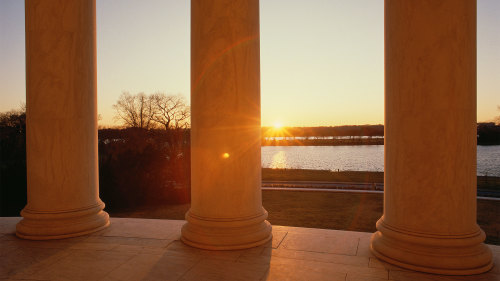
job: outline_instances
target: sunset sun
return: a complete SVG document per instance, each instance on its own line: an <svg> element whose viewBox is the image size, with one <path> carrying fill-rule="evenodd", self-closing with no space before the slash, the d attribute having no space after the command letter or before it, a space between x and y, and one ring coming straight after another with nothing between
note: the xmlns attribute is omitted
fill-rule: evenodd
<svg viewBox="0 0 500 281"><path fill-rule="evenodd" d="M282 129L283 125L281 122L278 121L273 123L275 124L273 125L274 129L278 130Z"/></svg>

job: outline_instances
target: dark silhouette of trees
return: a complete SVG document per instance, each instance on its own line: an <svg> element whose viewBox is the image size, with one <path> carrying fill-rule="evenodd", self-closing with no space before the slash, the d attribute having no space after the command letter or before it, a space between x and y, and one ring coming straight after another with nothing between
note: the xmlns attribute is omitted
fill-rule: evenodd
<svg viewBox="0 0 500 281"><path fill-rule="evenodd" d="M500 144L500 125L495 125L494 121L489 123L478 123L477 128L477 144L480 145L496 145Z"/></svg>
<svg viewBox="0 0 500 281"><path fill-rule="evenodd" d="M104 129L99 131L99 173L100 195L108 209L114 210L143 205L178 203L187 203L190 199L190 160L189 131L184 129L174 130L165 130L155 129L149 130L137 128L127 128L125 129Z"/></svg>
<svg viewBox="0 0 500 281"><path fill-rule="evenodd" d="M496 145L500 144L500 116L493 117L493 122L477 123L477 145ZM497 108L500 112L500 106L497 106Z"/></svg>
<svg viewBox="0 0 500 281"><path fill-rule="evenodd" d="M115 119L121 122L125 127L147 129L153 129L159 127L166 129L164 130L173 129L188 128L189 124L190 110L182 96L166 95L163 93L157 93L150 95L140 93L136 95L132 95L127 92L123 92L114 106L116 113Z"/></svg>
<svg viewBox="0 0 500 281"><path fill-rule="evenodd" d="M12 110L8 112L0 113L0 216L19 216L19 212L26 204L26 192L27 188L26 169L26 118L25 107L23 104L19 110Z"/></svg>
<svg viewBox="0 0 500 281"><path fill-rule="evenodd" d="M163 93L156 93L150 96L154 107L153 121L159 124L167 130L171 128L176 129L182 128L186 128L189 126L190 108L186 106L185 101L183 97L179 95L175 96L171 95L168 96Z"/></svg>
<svg viewBox="0 0 500 281"><path fill-rule="evenodd" d="M335 137L344 136L348 137L353 136L384 136L384 125L346 125L344 126L340 126L306 127L286 127L278 132L274 129L270 127L262 127L262 136L265 137Z"/></svg>
<svg viewBox="0 0 500 281"><path fill-rule="evenodd" d="M101 197L106 203L108 208L117 209L149 204L182 203L189 202L190 186L190 148L189 109L182 98L177 99L169 99L163 94L146 95L140 94L133 96L124 92L115 106L122 106L121 114L127 118L122 120L125 125L133 128L99 130L99 178ZM26 118L25 107L0 114L0 216L18 216L20 211L26 204ZM365 125L357 126L284 128L289 132L283 137L316 137L311 140L296 140L303 144L317 145L322 142L330 143L329 136L383 136L383 125ZM500 125L492 123L478 123L478 145L500 144ZM154 120L160 117L150 113L158 110L156 103L161 101L166 111L181 110L180 116L174 114L163 116L162 122ZM263 137L269 131L269 137L273 137L271 128L263 128ZM339 138L338 141L355 143L348 138ZM361 144L377 140L364 138Z"/></svg>
<svg viewBox="0 0 500 281"><path fill-rule="evenodd" d="M152 102L149 96L141 92L136 95L132 95L128 92L123 92L119 98L116 104L113 105L114 110L115 108L116 114L115 119L119 121L127 127L139 128L148 129L152 128L154 125L153 121L154 109Z"/></svg>
<svg viewBox="0 0 500 281"><path fill-rule="evenodd" d="M6 112L4 112L0 113L0 126L3 128L16 128L19 130L25 128L26 120L26 108L25 104L22 104L18 110L13 110Z"/></svg>
<svg viewBox="0 0 500 281"><path fill-rule="evenodd" d="M189 129L166 130L160 129L154 129L144 120L141 129L140 115L136 114L136 128L116 129L107 129L99 130L99 178L101 198L105 201L108 209L128 208L140 205L178 203L185 203L190 201L190 164ZM25 109L0 113L0 216L18 216L27 201L26 131L26 116ZM131 102L129 97L125 95L124 101Z"/></svg>

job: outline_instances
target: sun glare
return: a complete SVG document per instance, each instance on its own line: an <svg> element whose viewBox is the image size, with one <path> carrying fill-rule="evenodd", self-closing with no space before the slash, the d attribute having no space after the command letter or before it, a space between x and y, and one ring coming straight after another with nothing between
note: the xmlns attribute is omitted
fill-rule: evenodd
<svg viewBox="0 0 500 281"><path fill-rule="evenodd" d="M282 129L283 125L281 122L275 122L273 126L274 126L274 129L278 130Z"/></svg>

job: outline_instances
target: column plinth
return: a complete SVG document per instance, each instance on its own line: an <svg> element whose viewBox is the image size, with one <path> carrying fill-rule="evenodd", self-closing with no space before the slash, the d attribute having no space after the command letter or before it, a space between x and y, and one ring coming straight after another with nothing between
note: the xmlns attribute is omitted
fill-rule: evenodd
<svg viewBox="0 0 500 281"><path fill-rule="evenodd" d="M87 234L104 228L109 225L109 215L103 211L105 205L99 198L97 141L96 51L96 31L95 0L58 1L54 0L31 0L25 2L26 46L27 154L27 204L21 213L23 219L17 225L17 236L27 239L40 240L65 238Z"/></svg>
<svg viewBox="0 0 500 281"><path fill-rule="evenodd" d="M271 225L266 221L267 212L262 208L260 147L261 143L260 104L260 59L259 26L259 0L226 0L216 1L194 0L191 3L191 194L191 208L186 215L187 222L182 229L182 241L191 246L213 250L225 250L249 248L263 244L271 239Z"/></svg>
<svg viewBox="0 0 500 281"><path fill-rule="evenodd" d="M476 223L476 148L477 127L476 122L476 1L466 0L446 0L438 2L385 0L385 169L384 214L377 224L377 232L372 236L371 247L373 254L384 261L409 269L438 274L457 275L466 275L483 273L492 267L492 255L490 250L483 242L486 236Z"/></svg>
<svg viewBox="0 0 500 281"><path fill-rule="evenodd" d="M492 257L491 252L487 246L482 243L485 238L484 232L478 228L477 232L468 234L456 235L438 235L418 233L407 231L386 225L382 218L377 223L377 231L372 237L372 251L376 257L395 265L413 270L431 273L450 275L469 275L481 273L488 271L492 266Z"/></svg>
<svg viewBox="0 0 500 281"><path fill-rule="evenodd" d="M226 250L243 249L261 245L267 242L272 238L270 235L271 225L265 220L267 217L267 211L263 210L263 213L252 217L240 218L223 219L205 218L196 216L188 212L186 215L187 224L182 228L182 241L189 245L200 248L214 250Z"/></svg>
<svg viewBox="0 0 500 281"><path fill-rule="evenodd" d="M60 239L83 235L103 229L109 225L109 217L107 213L102 211L105 204L101 202L96 205L76 210L52 211L41 211L24 208L21 213L23 220L16 226L17 230L16 235L21 238L35 240Z"/></svg>

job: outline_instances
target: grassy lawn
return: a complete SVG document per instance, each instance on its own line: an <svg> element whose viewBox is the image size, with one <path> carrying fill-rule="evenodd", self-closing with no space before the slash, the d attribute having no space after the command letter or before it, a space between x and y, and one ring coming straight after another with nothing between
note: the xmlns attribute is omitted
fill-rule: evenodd
<svg viewBox="0 0 500 281"><path fill-rule="evenodd" d="M284 191L275 190L267 190L263 192L263 205L269 213L269 221L273 224L314 228L337 229L356 231L371 232L375 231L375 223L381 217L383 210L383 194L367 193L325 192Z"/></svg>
<svg viewBox="0 0 500 281"><path fill-rule="evenodd" d="M311 192L263 190L263 205L269 213L269 221L275 225L297 226L302 227L349 230L353 231L374 232L376 221L381 217L383 210L383 194L365 193L330 192ZM478 200L478 223L487 235L487 243L499 245L500 241L500 201L484 200ZM189 208L190 204L168 205L143 207L117 212L110 212L111 216L118 217L152 218L161 219L184 219L184 215Z"/></svg>
<svg viewBox="0 0 500 281"><path fill-rule="evenodd" d="M376 221L381 217L383 210L383 194L371 193L325 192L290 191L277 190L263 190L263 205L269 213L269 220L272 224L313 228L336 229L355 231L374 232ZM383 183L383 172L362 172L348 171L336 172L320 170L280 169L264 169L262 171L263 180L317 181ZM477 219L480 226L487 234L487 243L500 245L500 201L486 200L478 200L477 207ZM109 212L113 217L155 218L160 219L183 219L189 208L190 204L170 205L140 207L128 210ZM500 190L500 177L478 177L478 188Z"/></svg>
<svg viewBox="0 0 500 281"><path fill-rule="evenodd" d="M302 181L319 181L342 182L354 182L377 183L384 183L384 172L347 171L339 171L317 170L295 169L280 169L262 168L262 180ZM477 176L477 185L479 189L496 190L500 190L500 177L486 176Z"/></svg>

